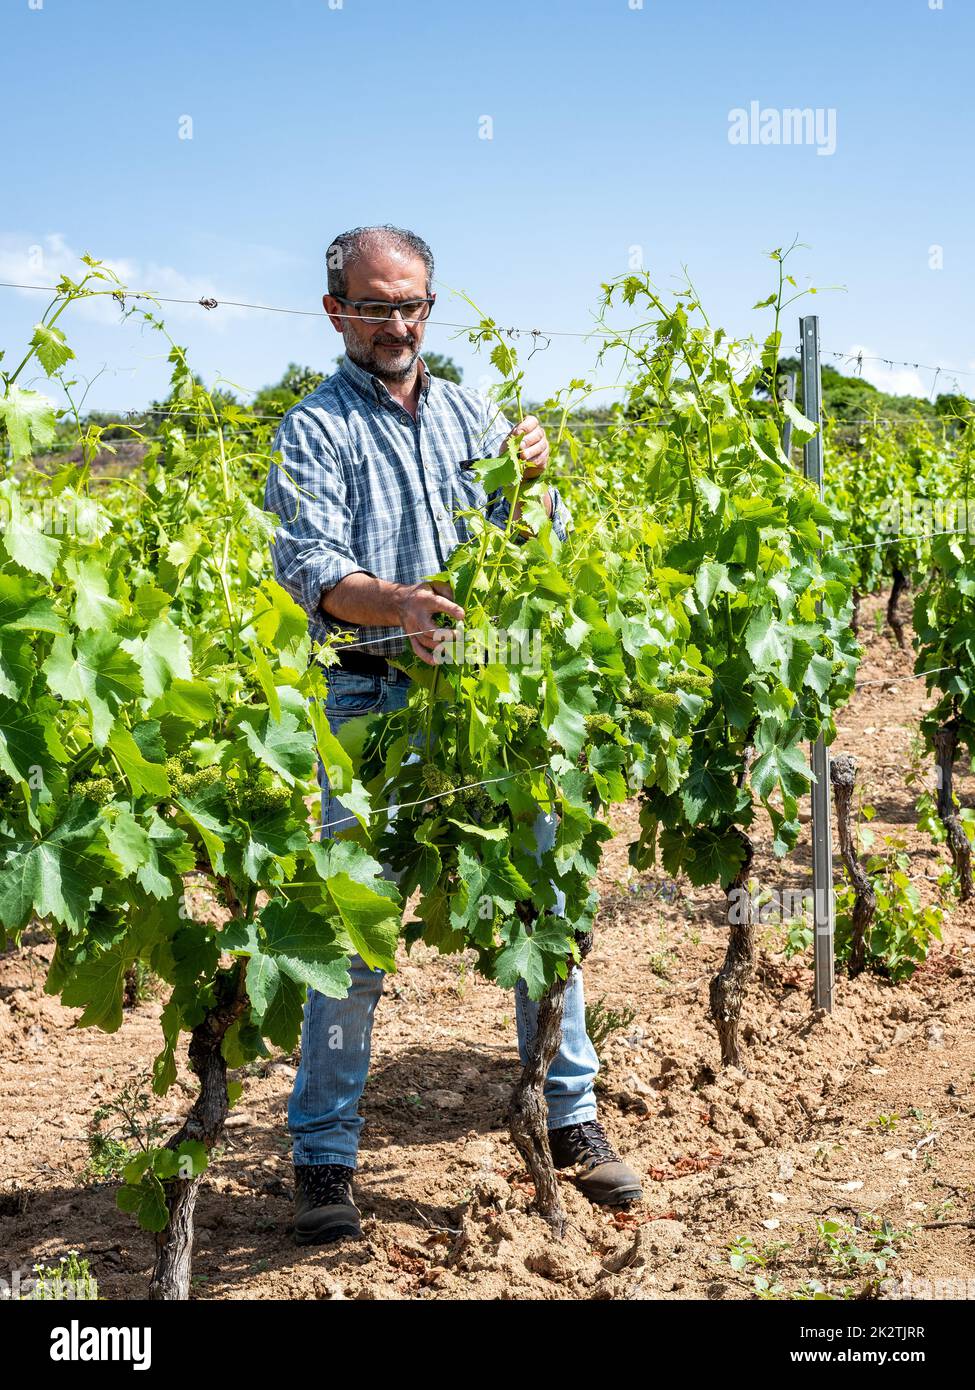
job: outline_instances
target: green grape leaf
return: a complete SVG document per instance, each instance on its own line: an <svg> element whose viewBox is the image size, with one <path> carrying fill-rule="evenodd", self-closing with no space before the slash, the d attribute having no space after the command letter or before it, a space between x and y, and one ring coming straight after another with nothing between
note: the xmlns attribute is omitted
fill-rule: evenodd
<svg viewBox="0 0 975 1390"><path fill-rule="evenodd" d="M194 727L207 726L212 723L216 712L213 694L204 681L174 677L154 703L151 709L152 716L161 717L168 714L187 721Z"/></svg>
<svg viewBox="0 0 975 1390"><path fill-rule="evenodd" d="M132 961L124 946L120 944L75 967L61 991L61 1002L68 1008L80 1007L85 1011L77 1021L78 1027L95 1026L106 1032L115 1032L121 1026L123 1014L122 1004L125 974Z"/></svg>
<svg viewBox="0 0 975 1390"><path fill-rule="evenodd" d="M51 755L58 750L52 740L55 731L49 713L50 702L34 701L33 708L0 694L0 770L15 781L24 781L34 786L49 780L56 767Z"/></svg>
<svg viewBox="0 0 975 1390"><path fill-rule="evenodd" d="M75 585L73 612L74 621L81 630L99 632L112 627L123 614L123 604L110 593L108 576L102 562L93 558L79 559L71 556L66 562L65 568Z"/></svg>
<svg viewBox="0 0 975 1390"><path fill-rule="evenodd" d="M120 1188L116 1196L116 1202L119 1210L136 1215L141 1227L149 1232L163 1232L169 1223L169 1213L165 1198L165 1192L159 1180L154 1173L147 1173L137 1186L128 1184Z"/></svg>
<svg viewBox="0 0 975 1390"><path fill-rule="evenodd" d="M136 869L136 879L145 892L159 900L171 897L180 877L195 868L196 856L183 831L169 820L161 816L152 808L143 813L143 821L148 830L147 860Z"/></svg>
<svg viewBox="0 0 975 1390"><path fill-rule="evenodd" d="M5 393L0 399L0 419L5 423L14 458L19 460L30 456L33 446L45 446L53 442L55 431L55 404L47 398L33 391L23 390L15 385L9 385Z"/></svg>
<svg viewBox="0 0 975 1390"><path fill-rule="evenodd" d="M371 969L382 969L390 972L395 969L395 951L401 917L401 904L382 895L346 874L333 872L326 882L327 893L355 949Z"/></svg>
<svg viewBox="0 0 975 1390"><path fill-rule="evenodd" d="M116 860L120 871L126 877L134 876L141 867L154 864L152 848L148 832L127 807L113 808L105 832L109 850ZM164 891L168 886L168 881L164 880ZM149 891L147 883L142 884Z"/></svg>
<svg viewBox="0 0 975 1390"><path fill-rule="evenodd" d="M505 929L507 944L497 957L494 969L494 978L501 988L512 989L520 979L524 979L531 999L539 1000L555 980L559 963L567 960L571 950L571 935L567 935L565 924L547 923L543 918L530 935L520 921Z"/></svg>
<svg viewBox="0 0 975 1390"><path fill-rule="evenodd" d="M771 608L766 606L755 612L745 631L745 647L758 672L773 671L784 680L786 676L789 648L788 629L774 618Z"/></svg>
<svg viewBox="0 0 975 1390"><path fill-rule="evenodd" d="M307 778L313 769L315 758L314 741L310 731L299 727L298 717L289 710L283 711L281 721L274 720L266 709L247 707L236 714L233 719L252 753L262 762L276 772L290 785Z"/></svg>
<svg viewBox="0 0 975 1390"><path fill-rule="evenodd" d="M819 427L801 412L790 399L786 398L781 401L782 408L787 418L793 424L793 444L797 446L803 445L815 436Z"/></svg>
<svg viewBox="0 0 975 1390"><path fill-rule="evenodd" d="M744 862L744 847L740 838L731 831L717 832L706 830L682 830L674 828L665 828L660 831L659 844L663 866L672 876L684 871L694 886L704 886L717 881L724 890L730 886Z"/></svg>
<svg viewBox="0 0 975 1390"><path fill-rule="evenodd" d="M490 902L495 909L507 914L514 913L516 900L531 898L531 887L511 861L504 846L490 842L478 847L480 854L473 854L464 843L459 846L457 856L457 870L466 892L451 914L451 923L454 929L462 929L477 918L484 902Z"/></svg>
<svg viewBox="0 0 975 1390"><path fill-rule="evenodd" d="M225 873L224 859L225 839L229 830L199 800L191 798L177 798L175 803L195 828L204 844L213 872L218 875ZM252 875L253 881L257 881L257 875Z"/></svg>
<svg viewBox="0 0 975 1390"><path fill-rule="evenodd" d="M602 804L607 806L613 803L625 801L629 792L623 769L626 756L624 749L614 744L605 744L590 751L588 761Z"/></svg>
<svg viewBox="0 0 975 1390"><path fill-rule="evenodd" d="M734 814L738 801L738 790L735 779L733 761L725 757L714 758L712 762L705 762L705 755L696 756L680 790L680 799L687 819L692 825L714 823Z"/></svg>
<svg viewBox="0 0 975 1390"><path fill-rule="evenodd" d="M350 984L348 955L333 931L322 918L301 905L274 897L261 911L259 921L264 937L261 947L262 953L273 957L279 969L299 984L309 986L330 997L339 998L346 996Z"/></svg>
<svg viewBox="0 0 975 1390"><path fill-rule="evenodd" d="M65 700L86 702L91 715L93 740L98 749L105 746L119 710L137 700L143 694L140 672L131 656L121 648L119 640L112 632L93 632L80 635L74 649L68 635L55 638L49 655L42 668L53 693Z"/></svg>
<svg viewBox="0 0 975 1390"><path fill-rule="evenodd" d="M0 542L12 561L25 570L42 576L48 580L52 580L61 552L61 542L45 533L40 527L15 517L5 524L0 535Z"/></svg>
<svg viewBox="0 0 975 1390"><path fill-rule="evenodd" d="M108 746L117 759L122 770L136 796L146 793L158 800L168 799L171 792L165 766L160 764L147 761L132 733L121 725L116 725L108 739Z"/></svg>
<svg viewBox="0 0 975 1390"><path fill-rule="evenodd" d="M161 698L175 679L189 683L192 678L187 641L182 632L167 618L159 617L152 623L145 636L125 641L121 644L130 654L139 666L146 696L150 699Z"/></svg>
<svg viewBox="0 0 975 1390"><path fill-rule="evenodd" d="M518 478L518 465L508 452L507 452L499 457L474 460L474 470L480 478L485 491L489 494L501 488L516 485Z"/></svg>
<svg viewBox="0 0 975 1390"><path fill-rule="evenodd" d="M89 852L102 833L98 810L89 803L71 801L62 819L40 839L8 846L0 877L0 923L10 931L21 930L33 912L42 918L52 918L75 932L82 932L95 891L104 883L106 866L101 856Z"/></svg>
<svg viewBox="0 0 975 1390"><path fill-rule="evenodd" d="M795 742L774 742L774 731L763 725L756 744L759 754L752 766L750 773L750 782L756 794L765 802L779 786L787 797L799 797L807 791L814 778L802 749Z"/></svg>
<svg viewBox="0 0 975 1390"><path fill-rule="evenodd" d="M730 579L727 566L717 562L707 562L696 571L694 589L704 609L708 608L716 594L722 593L733 594L737 592L736 587Z"/></svg>
<svg viewBox="0 0 975 1390"><path fill-rule="evenodd" d="M261 600L264 605L254 617L254 628L263 644L281 652L307 637L308 618L306 613L282 587L272 580L268 580L261 587Z"/></svg>
<svg viewBox="0 0 975 1390"><path fill-rule="evenodd" d="M266 656L259 646L255 644L251 648L251 655L254 662L254 668L266 699L271 718L276 721L281 721L281 705L275 684L274 675L269 662Z"/></svg>
<svg viewBox="0 0 975 1390"><path fill-rule="evenodd" d="M67 344L64 334L58 327L38 322L30 342L46 374L51 377L76 355Z"/></svg>

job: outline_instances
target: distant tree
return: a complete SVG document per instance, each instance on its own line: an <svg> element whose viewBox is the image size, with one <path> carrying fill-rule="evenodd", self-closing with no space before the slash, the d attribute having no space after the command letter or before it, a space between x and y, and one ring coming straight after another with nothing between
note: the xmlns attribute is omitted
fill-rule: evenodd
<svg viewBox="0 0 975 1390"><path fill-rule="evenodd" d="M324 374L308 367L290 363L278 384L279 388L292 392L300 399L314 391L324 379Z"/></svg>
<svg viewBox="0 0 975 1390"><path fill-rule="evenodd" d="M925 397L885 393L858 375L849 375L828 364L822 364L822 392L824 413L838 422L858 420L871 417L891 418L930 417L937 413L952 414L958 413L947 403L941 411ZM779 382L791 373L796 374L796 397L798 408L803 409L801 363L797 357L782 358L778 365ZM944 402L964 402L966 397L944 396Z"/></svg>
<svg viewBox="0 0 975 1390"><path fill-rule="evenodd" d="M866 416L899 413L890 403L890 398L862 378L846 376L830 366L824 366L822 370L823 405L825 413L838 420L860 419Z"/></svg>
<svg viewBox="0 0 975 1390"><path fill-rule="evenodd" d="M431 375L459 384L462 379L462 369L448 356L432 352L422 352L423 359Z"/></svg>
<svg viewBox="0 0 975 1390"><path fill-rule="evenodd" d="M313 392L325 378L323 372L291 362L278 382L261 388L254 398L251 408L256 415L269 416L281 416L306 396Z"/></svg>
<svg viewBox="0 0 975 1390"><path fill-rule="evenodd" d="M944 393L938 395L934 403L934 411L937 416L966 416L970 414L972 403L968 397L960 394Z"/></svg>

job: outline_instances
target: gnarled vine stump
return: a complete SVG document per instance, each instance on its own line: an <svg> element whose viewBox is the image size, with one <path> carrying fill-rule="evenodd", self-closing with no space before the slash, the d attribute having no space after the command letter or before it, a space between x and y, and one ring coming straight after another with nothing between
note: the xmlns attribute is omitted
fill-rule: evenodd
<svg viewBox="0 0 975 1390"><path fill-rule="evenodd" d="M888 601L886 615L888 624L893 631L898 644L901 649L906 649L907 644L904 632L904 625L898 607L902 595L907 591L909 584L907 576L896 564L893 569L893 582Z"/></svg>
<svg viewBox="0 0 975 1390"><path fill-rule="evenodd" d="M949 720L935 733L932 740L938 771L937 811L946 829L949 848L960 883L960 899L965 902L971 899L975 890L973 883L971 846L955 807L953 791L953 771L958 739L958 724L956 720Z"/></svg>
<svg viewBox="0 0 975 1390"><path fill-rule="evenodd" d="M511 1137L526 1163L535 1186L537 1209L559 1239L564 1235L566 1220L548 1140L547 1123L547 1107L544 1097L544 1082L560 1045L565 991L576 967L572 965L565 981L557 980L539 1002L537 1029L531 1046L529 1059L512 1094L508 1115Z"/></svg>
<svg viewBox="0 0 975 1390"><path fill-rule="evenodd" d="M243 989L244 965L239 962L235 974L225 977L229 998L208 1011L204 1019L192 1030L189 1048L189 1065L199 1079L200 1091L182 1127L167 1143L166 1147L175 1150L186 1140L200 1141L210 1153L221 1137L229 1107L226 1076L226 1063L222 1051L222 1042L228 1030L249 1005ZM204 1174L192 1177L172 1179L164 1183L169 1220L165 1229L156 1235L156 1257L148 1297L153 1300L185 1300L189 1298L195 1205Z"/></svg>
<svg viewBox="0 0 975 1390"><path fill-rule="evenodd" d="M848 755L842 754L830 759L830 775L835 797L838 834L841 856L854 892L849 963L850 976L860 973L865 967L866 935L876 911L876 895L858 856L854 842L852 824L852 802L857 768L854 759Z"/></svg>
<svg viewBox="0 0 975 1390"><path fill-rule="evenodd" d="M721 1048L722 1065L741 1066L738 1032L742 1005L747 985L753 973L755 957L754 936L754 914L749 885L749 874L754 855L754 850L750 838L736 826L734 832L742 842L744 857L739 871L727 890L728 914L730 934L726 956L721 968L711 980L709 990L710 1016L716 1025Z"/></svg>

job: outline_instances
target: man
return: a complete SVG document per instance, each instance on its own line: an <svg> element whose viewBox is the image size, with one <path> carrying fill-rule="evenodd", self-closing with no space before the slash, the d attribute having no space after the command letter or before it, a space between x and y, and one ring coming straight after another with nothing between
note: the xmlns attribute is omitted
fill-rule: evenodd
<svg viewBox="0 0 975 1390"><path fill-rule="evenodd" d="M550 448L538 421L529 415L513 429L477 393L429 375L419 354L432 304L433 257L426 243L409 231L386 226L355 229L336 238L327 251L328 289L322 303L346 350L340 369L285 415L273 446L284 461L269 472L264 507L281 518L272 552L277 579L308 612L311 636L322 641L337 625L354 626L357 640L330 675L326 709L333 732L352 716L404 707L409 678L386 662L409 640L418 657L432 666L442 614L461 622L465 614L446 588L423 579L441 571L451 550L468 535L457 509L482 508L497 525L507 521L509 503L498 493L488 499L478 478L462 462L499 454L510 432L518 436L526 477L543 472ZM304 1011L300 1066L288 1107L295 1171L295 1235L299 1243L323 1242L361 1233L351 1188L361 1124L357 1109L368 1069L372 1023L384 976L355 956L348 998L336 1001L310 989ZM578 1183L593 1201L619 1205L641 1197L639 1180L612 1149L597 1118L593 1084L599 1061L586 1031L581 973L566 992L562 1046L549 1071L545 1088L552 1155L558 1168L579 1167ZM521 981L515 995L519 1050L525 1063L537 1023L537 1010ZM324 837L350 821L321 771ZM543 502L558 537L565 539L566 511L556 489L548 489ZM535 826L541 849L553 844L554 818L540 814Z"/></svg>

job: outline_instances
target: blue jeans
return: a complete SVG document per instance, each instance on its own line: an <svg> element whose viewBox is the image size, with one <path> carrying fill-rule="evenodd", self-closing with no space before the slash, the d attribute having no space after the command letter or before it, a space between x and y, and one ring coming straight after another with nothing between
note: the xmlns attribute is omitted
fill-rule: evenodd
<svg viewBox="0 0 975 1390"><path fill-rule="evenodd" d="M308 988L303 1017L300 1064L288 1106L288 1124L292 1139L294 1163L301 1165L341 1164L356 1167L359 1133L364 1122L357 1111L368 1073L374 1012L383 988L384 971L369 969L357 954L351 960L351 989L345 999L335 999ZM549 1069L544 1089L550 1129L596 1119L594 1083L599 1067L596 1052L586 1032L582 972L575 969L565 995L561 1046ZM403 708L410 682L400 671L389 678L333 670L330 676L326 712L332 732L337 732L347 718L365 713ZM515 989L515 1010L520 1058L526 1065L536 1029L538 1005L530 999L523 980ZM331 794L321 766L323 838L329 838L350 822L349 814ZM535 827L539 850L552 847L556 818L540 812ZM565 897L555 907L561 913Z"/></svg>

